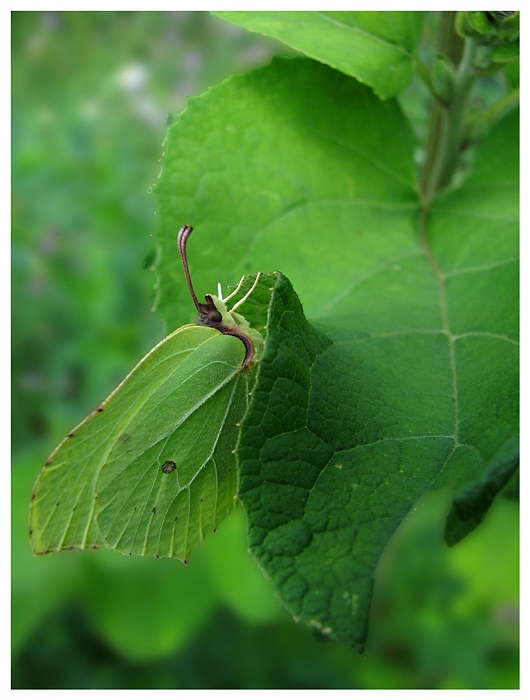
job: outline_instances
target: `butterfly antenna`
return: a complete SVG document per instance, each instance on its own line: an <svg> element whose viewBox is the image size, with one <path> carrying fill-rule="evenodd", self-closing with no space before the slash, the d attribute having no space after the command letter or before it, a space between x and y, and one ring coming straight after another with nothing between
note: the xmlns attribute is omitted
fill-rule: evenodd
<svg viewBox="0 0 530 700"><path fill-rule="evenodd" d="M193 226L185 225L179 230L177 241L180 255L189 291L199 314L201 314L201 305L199 303L193 288L189 271L186 252L186 245L188 237L193 232Z"/></svg>

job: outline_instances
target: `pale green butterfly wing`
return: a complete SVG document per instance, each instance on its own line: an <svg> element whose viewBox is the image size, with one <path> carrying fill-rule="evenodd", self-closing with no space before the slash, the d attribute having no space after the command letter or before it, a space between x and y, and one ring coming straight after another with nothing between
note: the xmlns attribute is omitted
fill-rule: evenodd
<svg viewBox="0 0 530 700"><path fill-rule="evenodd" d="M126 431L115 438L104 468L99 470L95 486L97 505L97 523L107 545L123 553L175 557L186 561L190 553L233 509L237 474L234 448L237 442L239 424L247 408L251 371L241 373L245 350L240 340L210 328L180 329L167 346L167 355L159 362L173 364L173 352L180 352L181 336L192 332L208 338L198 349L188 354L177 368L164 371L160 382L160 367L153 367L145 376L150 389L142 397L141 406L126 407L122 423Z"/></svg>
<svg viewBox="0 0 530 700"><path fill-rule="evenodd" d="M240 340L210 328L190 325L175 331L154 348L137 366L103 404L71 433L52 454L35 485L30 508L30 533L34 550L37 554L74 548L111 547L123 552L187 558L193 547L233 509L236 477L233 451L237 441L238 425L247 407L249 385L254 371L240 372L245 350Z"/></svg>
<svg viewBox="0 0 530 700"><path fill-rule="evenodd" d="M40 554L67 549L110 547L122 553L174 557L186 561L194 547L234 509L237 479L236 449L240 424L246 412L262 349L268 308L277 274L246 276L224 301L207 294L205 303L198 302L191 283L186 256L186 242L193 229L186 225L180 229L177 241L189 289L203 325L185 326L170 334L145 357L107 399L61 443L48 460L35 485L30 506L30 535L35 553ZM249 310L252 324L241 313L242 305Z"/></svg>

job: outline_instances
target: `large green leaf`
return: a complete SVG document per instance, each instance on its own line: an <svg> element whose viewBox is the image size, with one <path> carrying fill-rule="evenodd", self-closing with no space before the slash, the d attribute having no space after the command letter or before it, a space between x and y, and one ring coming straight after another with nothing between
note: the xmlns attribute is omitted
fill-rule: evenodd
<svg viewBox="0 0 530 700"><path fill-rule="evenodd" d="M404 257L421 255L421 246L414 233L418 207L413 159L414 139L407 123L394 101L380 103L370 91L337 71L307 59L275 59L268 68L232 78L200 97L189 99L188 106L168 132L164 148L163 175L155 191L160 204L161 228L158 238L158 307L169 331L192 319L179 259L174 249L177 230L186 222L197 228L188 248L192 276L199 297L215 288L218 282L231 282L246 274L279 269L291 280L310 316L329 316L351 289L365 277L366 271ZM377 312L388 315L383 305ZM375 315L374 323L383 321Z"/></svg>
<svg viewBox="0 0 530 700"><path fill-rule="evenodd" d="M446 467L443 482L452 484L459 492L448 520L445 536L448 543L455 544L480 522L495 496L509 480L518 464L518 267L518 134L519 126L518 113L514 112L502 121L481 145L471 172L463 185L439 198L432 208L429 238L439 280L441 305L447 320L455 389L455 439L459 446Z"/></svg>
<svg viewBox="0 0 530 700"><path fill-rule="evenodd" d="M498 471L513 472L517 426L517 127L515 115L502 122L479 149L473 170L463 185L440 198L426 216L416 192L413 156L414 144L409 127L394 102L381 103L358 82L320 64L303 59L277 61L260 71L233 78L193 101L169 131L159 192L162 218L159 265L159 306L170 327L182 321L175 313L170 294L176 275L173 234L184 221L200 226L201 246L192 257L200 268L194 276L204 287L249 271L280 268L293 284L281 277L269 309L265 350L240 443L240 495L248 514L251 549L287 609L296 617L354 645L362 645L366 634L374 571L383 548L402 519L427 490L446 485L461 500L474 484L488 484L488 498L472 498L463 528L448 526L448 541L455 541L477 523L502 482Z"/></svg>
<svg viewBox="0 0 530 700"><path fill-rule="evenodd" d="M274 37L311 57L340 70L373 88L382 99L395 96L409 84L413 74L413 52L420 38L421 26L421 12L300 12L271 11L229 12L213 12L213 14L250 30Z"/></svg>

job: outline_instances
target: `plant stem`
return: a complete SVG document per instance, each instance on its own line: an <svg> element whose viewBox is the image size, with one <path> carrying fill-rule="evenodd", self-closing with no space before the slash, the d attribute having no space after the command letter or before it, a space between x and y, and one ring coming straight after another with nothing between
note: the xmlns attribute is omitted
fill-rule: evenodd
<svg viewBox="0 0 530 700"><path fill-rule="evenodd" d="M475 39L467 38L465 43L463 56L456 73L453 94L445 121L445 140L441 143L440 164L439 172L434 182L435 189L433 195L448 184L456 168L459 155L463 140L463 127L470 94L475 78L472 65L476 47Z"/></svg>
<svg viewBox="0 0 530 700"><path fill-rule="evenodd" d="M470 93L476 76L472 67L475 50L475 40L466 38L463 54L456 71L452 95L448 106L441 106L438 100L434 97L431 109L431 120L426 148L426 160L422 178L422 191L425 202L428 205L439 191L449 183L456 168L463 139L463 127ZM454 30L454 13L442 13L439 48L448 57L458 56L461 40ZM450 23L451 31L447 31Z"/></svg>

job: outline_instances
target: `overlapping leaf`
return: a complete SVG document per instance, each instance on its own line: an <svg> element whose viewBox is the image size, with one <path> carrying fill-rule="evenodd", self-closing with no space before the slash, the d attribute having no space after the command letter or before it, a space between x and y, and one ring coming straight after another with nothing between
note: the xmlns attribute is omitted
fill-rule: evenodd
<svg viewBox="0 0 530 700"><path fill-rule="evenodd" d="M232 12L213 12L213 14L252 31L272 36L311 57L340 70L372 88L383 99L395 96L409 84L413 74L413 53L419 39L421 30L421 12L351 12L307 12L270 11Z"/></svg>

